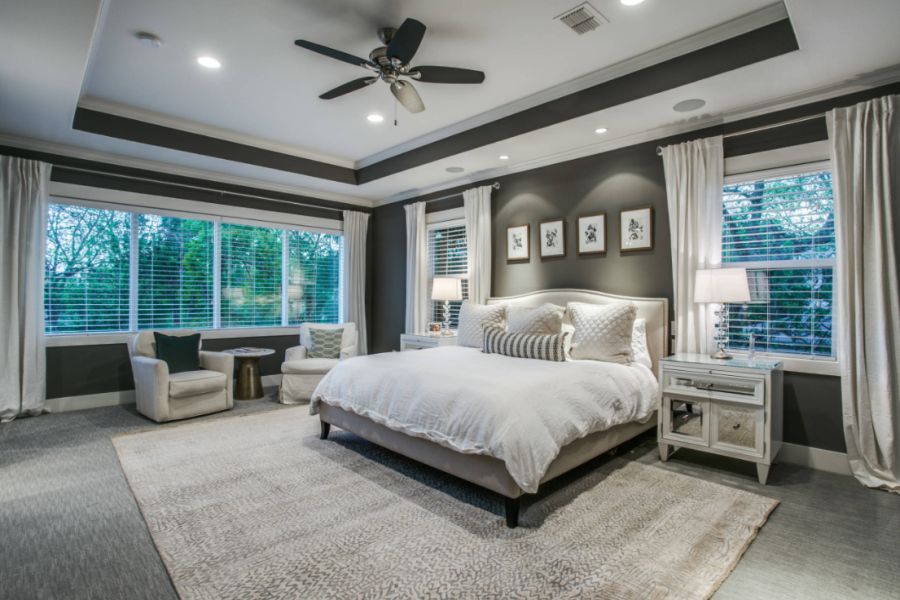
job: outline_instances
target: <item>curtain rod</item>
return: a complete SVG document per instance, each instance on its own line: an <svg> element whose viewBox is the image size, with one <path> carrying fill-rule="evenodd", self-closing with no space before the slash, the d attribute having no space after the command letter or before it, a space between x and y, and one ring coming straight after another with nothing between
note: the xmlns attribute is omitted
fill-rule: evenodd
<svg viewBox="0 0 900 600"><path fill-rule="evenodd" d="M184 188L217 193L224 197L225 194L236 196L284 204L296 207L301 207L317 209L341 213L343 209L334 207L293 201L245 193L229 191L208 187L162 180L152 178L121 174L105 171L65 165L58 165L58 168L81 172L122 178L153 183L156 183ZM368 207L361 206L357 209L364 209Z"/></svg>
<svg viewBox="0 0 900 600"><path fill-rule="evenodd" d="M776 128L812 120L824 117L826 113L822 112L807 116L770 124L748 129L725 134L721 137L726 138L737 137ZM662 146L657 146L656 153L658 156L662 156Z"/></svg>
<svg viewBox="0 0 900 600"><path fill-rule="evenodd" d="M432 202L444 200L460 196L463 192L459 192L435 198L431 198L423 201L426 202ZM497 180L489 186L495 190L500 190L501 185Z"/></svg>

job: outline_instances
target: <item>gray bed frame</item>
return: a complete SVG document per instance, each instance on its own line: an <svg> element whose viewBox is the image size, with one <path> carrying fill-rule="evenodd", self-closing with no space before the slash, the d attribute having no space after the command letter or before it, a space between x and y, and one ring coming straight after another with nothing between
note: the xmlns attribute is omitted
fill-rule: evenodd
<svg viewBox="0 0 900 600"><path fill-rule="evenodd" d="M332 424L380 446L500 494L505 498L506 525L514 529L518 524L521 498L525 493L514 481L501 460L486 455L464 454L425 439L412 436L391 429L350 411L320 403L321 439L327 439ZM588 290L564 289L551 289L515 296L488 299L489 304L502 303L513 306L539 306L547 302L563 306L570 302L585 302L602 305L614 302L631 301L638 307L638 317L646 319L648 344L652 360L654 373L658 373L658 361L666 354L668 347L668 300L664 298L648 298L612 295ZM655 414L645 423L626 423L601 432L596 432L564 446L541 480L542 484L569 471L656 426Z"/></svg>

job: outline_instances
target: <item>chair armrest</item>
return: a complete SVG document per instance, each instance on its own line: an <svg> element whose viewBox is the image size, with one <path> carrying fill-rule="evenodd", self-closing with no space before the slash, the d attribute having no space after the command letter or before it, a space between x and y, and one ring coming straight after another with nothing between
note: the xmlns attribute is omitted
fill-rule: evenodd
<svg viewBox="0 0 900 600"><path fill-rule="evenodd" d="M352 357L356 356L358 353L358 332L354 332L352 342L345 346L341 348L340 357L341 360Z"/></svg>
<svg viewBox="0 0 900 600"><path fill-rule="evenodd" d="M230 409L233 405L234 360L234 355L227 353L208 351L199 351L200 363L201 367L207 370L219 372L226 375L226 383L227 405Z"/></svg>
<svg viewBox="0 0 900 600"><path fill-rule="evenodd" d="M300 345L292 347L288 348L285 352L285 362L306 359L308 355L307 347Z"/></svg>
<svg viewBox="0 0 900 600"><path fill-rule="evenodd" d="M169 417L169 372L167 362L158 359L141 356L134 356L131 360L135 386L136 401L139 412L158 422L166 421Z"/></svg>

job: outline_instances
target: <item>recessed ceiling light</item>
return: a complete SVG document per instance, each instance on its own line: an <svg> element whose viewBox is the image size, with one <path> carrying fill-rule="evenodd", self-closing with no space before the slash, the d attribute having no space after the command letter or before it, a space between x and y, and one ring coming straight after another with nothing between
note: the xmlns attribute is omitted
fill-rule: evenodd
<svg viewBox="0 0 900 600"><path fill-rule="evenodd" d="M209 69L217 69L221 67L221 63L216 59L210 56L201 56L197 58L197 63L202 66Z"/></svg>
<svg viewBox="0 0 900 600"><path fill-rule="evenodd" d="M698 110L706 105L706 100L695 98L681 101L674 105L673 109L678 112L689 112Z"/></svg>
<svg viewBox="0 0 900 600"><path fill-rule="evenodd" d="M500 155L499 158L501 160L508 160L509 158L509 156L507 155Z"/></svg>
<svg viewBox="0 0 900 600"><path fill-rule="evenodd" d="M645 0L620 0L622 5L629 6L635 6L642 3Z"/></svg>
<svg viewBox="0 0 900 600"><path fill-rule="evenodd" d="M367 120L372 123L380 123L384 121L384 117L381 114L373 113L366 116Z"/></svg>
<svg viewBox="0 0 900 600"><path fill-rule="evenodd" d="M595 133L598 134L603 134L607 132L608 131L607 128L603 127L598 127L600 128L595 129Z"/></svg>
<svg viewBox="0 0 900 600"><path fill-rule="evenodd" d="M461 167L457 166L446 167L446 172L451 173L460 173L465 171L465 169Z"/></svg>

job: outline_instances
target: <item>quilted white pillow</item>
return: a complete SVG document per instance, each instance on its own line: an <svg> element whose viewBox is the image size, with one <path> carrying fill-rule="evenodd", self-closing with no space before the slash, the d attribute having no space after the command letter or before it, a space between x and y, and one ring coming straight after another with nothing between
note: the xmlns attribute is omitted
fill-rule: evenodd
<svg viewBox="0 0 900 600"><path fill-rule="evenodd" d="M457 333L459 346L476 347L480 349L483 347L484 331L484 326L497 326L505 329L506 313L506 305L485 305L474 303L467 300L462 303L459 313L459 321Z"/></svg>
<svg viewBox="0 0 900 600"><path fill-rule="evenodd" d="M632 335L632 358L633 362L644 365L648 368L652 369L652 361L649 350L646 333L646 320L642 318L637 318L634 323Z"/></svg>
<svg viewBox="0 0 900 600"><path fill-rule="evenodd" d="M552 335L561 333L565 308L551 303L546 303L541 306L532 308L526 307L509 306L507 313L507 326L509 333L532 335Z"/></svg>
<svg viewBox="0 0 900 600"><path fill-rule="evenodd" d="M626 364L632 361L632 335L637 309L633 303L619 302L606 305L598 305L574 302L567 305L575 330L572 343L571 358L593 360Z"/></svg>

